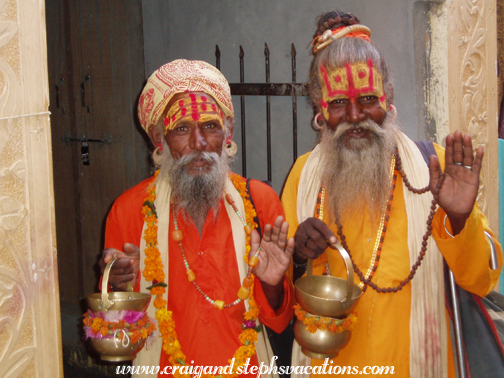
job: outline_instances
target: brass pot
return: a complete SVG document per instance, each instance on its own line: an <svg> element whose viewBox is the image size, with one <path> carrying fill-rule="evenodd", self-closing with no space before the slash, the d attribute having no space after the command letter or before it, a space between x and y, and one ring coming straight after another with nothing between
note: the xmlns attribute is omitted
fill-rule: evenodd
<svg viewBox="0 0 504 378"><path fill-rule="evenodd" d="M307 275L298 279L295 284L296 299L303 309L311 314L327 317L338 318L343 318L349 315L356 305L363 291L354 283L354 273L351 261L347 252L339 243L333 245L341 254L345 262L347 273L347 280L337 277L320 275L316 276L312 276L312 260L308 259Z"/></svg>
<svg viewBox="0 0 504 378"><path fill-rule="evenodd" d="M107 299L112 305L106 310L104 306L101 293L97 293L91 294L86 297L86 301L89 308L92 312L106 311L111 310L118 310L141 311L145 312L149 305L151 299L151 295L146 293L130 292L108 292Z"/></svg>
<svg viewBox="0 0 504 378"><path fill-rule="evenodd" d="M91 294L86 297L86 301L90 310L95 313L101 311L106 312L110 310L115 311L125 310L146 312L151 299L151 295L146 293L139 293L130 291L122 292L108 292L108 280L111 267L116 260L112 260L105 268L102 283L102 292ZM143 347L145 340L141 338L136 344L131 344L128 337L123 341L113 337L107 338L91 338L91 345L100 355L101 359L109 361L124 361L134 359L136 355ZM131 284L127 287L131 290Z"/></svg>
<svg viewBox="0 0 504 378"><path fill-rule="evenodd" d="M302 352L309 357L320 359L331 358L331 359L337 356L339 350L346 345L350 337L350 331L346 330L340 333L333 333L329 330L322 330L318 329L315 333L310 333L306 328L302 321L297 320L294 325L294 332L295 338L301 347Z"/></svg>
<svg viewBox="0 0 504 378"><path fill-rule="evenodd" d="M100 354L101 360L116 362L132 360L136 357L136 355L142 348L144 346L145 340L141 338L136 344L129 343L125 346L122 342L122 340L116 339L115 342L113 337L111 338L101 338L103 339L95 338L91 338L91 344L95 351Z"/></svg>
<svg viewBox="0 0 504 378"><path fill-rule="evenodd" d="M93 312L115 310L146 311L149 305L151 299L151 295L147 293L141 293L133 292L131 285L128 285L128 291L124 292L108 292L108 280L111 267L116 260L112 260L107 265L104 271L103 277L101 294L97 293L91 294L86 297L86 301L90 310Z"/></svg>

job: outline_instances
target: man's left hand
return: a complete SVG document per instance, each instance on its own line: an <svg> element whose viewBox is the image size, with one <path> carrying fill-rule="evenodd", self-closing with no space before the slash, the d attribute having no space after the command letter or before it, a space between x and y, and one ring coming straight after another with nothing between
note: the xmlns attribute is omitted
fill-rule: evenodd
<svg viewBox="0 0 504 378"><path fill-rule="evenodd" d="M251 250L248 258L253 256L260 246L259 256L259 263L252 271L260 281L268 285L273 286L283 282L284 275L289 266L294 249L294 238L287 240L288 227L288 223L283 221L283 217L278 215L272 227L269 223L264 228L263 237L261 241L259 234L254 230L251 236Z"/></svg>
<svg viewBox="0 0 504 378"><path fill-rule="evenodd" d="M484 151L482 147L479 146L474 157L473 153L472 142L469 134L462 135L461 131L457 131L453 134L448 135L446 139L445 162L445 178L438 196L438 205L444 209L448 216L452 227L453 233L455 235L461 232L474 206L478 192L479 186L479 178ZM430 156L430 188L433 194L441 174L440 162L436 156Z"/></svg>
<svg viewBox="0 0 504 378"><path fill-rule="evenodd" d="M257 231L253 231L251 237L251 250L249 256L250 259L261 247L258 254L259 260L259 264L251 271L261 282L265 294L272 308L277 309L281 304L283 300L283 282L285 273L289 267L292 255L294 251L294 238L287 239L289 223L283 221L283 216L277 216L272 227L269 223L264 228L262 241Z"/></svg>

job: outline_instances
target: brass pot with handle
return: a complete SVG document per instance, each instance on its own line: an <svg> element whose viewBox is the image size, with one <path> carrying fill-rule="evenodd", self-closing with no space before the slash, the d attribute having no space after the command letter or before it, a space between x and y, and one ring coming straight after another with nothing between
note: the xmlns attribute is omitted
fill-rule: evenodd
<svg viewBox="0 0 504 378"><path fill-rule="evenodd" d="M139 293L131 291L117 292L108 292L108 281L111 267L116 260L112 260L106 266L103 276L101 293L96 293L86 296L86 300L89 310L94 314L101 314L113 318L118 321L117 317L128 312L146 313L148 307L151 299L151 295L146 293ZM129 335L125 330L118 330L112 335L91 337L91 346L99 353L102 360L117 362L122 361L132 360L144 345L145 339L141 338L135 343L131 342ZM127 286L131 290L131 284Z"/></svg>
<svg viewBox="0 0 504 378"><path fill-rule="evenodd" d="M313 275L313 260L308 258L307 269L307 274L296 281L295 286L296 300L309 317L324 317L336 320L344 318L351 314L362 294L362 290L354 282L354 272L348 252L338 243L332 245L342 256L346 266L347 279L325 275ZM332 332L328 329L317 329L314 333L307 330L302 321L297 320L294 326L294 335L304 354L314 358L322 359L335 357L340 349L347 343L350 337L350 331L346 330L340 333Z"/></svg>

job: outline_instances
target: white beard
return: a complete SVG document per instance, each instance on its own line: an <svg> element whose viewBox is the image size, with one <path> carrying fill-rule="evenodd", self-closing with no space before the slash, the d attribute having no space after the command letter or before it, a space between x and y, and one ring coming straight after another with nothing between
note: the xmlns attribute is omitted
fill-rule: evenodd
<svg viewBox="0 0 504 378"><path fill-rule="evenodd" d="M224 152L220 156L215 152L195 152L184 156L177 160L172 157L169 148L163 139L163 153L157 157L156 162L160 169L158 180L166 180L171 187L171 202L173 207L174 215L181 211L186 220L190 217L200 231L204 224L208 211L213 208L214 220L218 216L219 204L223 196L229 169L228 157ZM210 168L206 167L196 170L196 173L190 173L187 166L196 159L203 159L210 164Z"/></svg>
<svg viewBox="0 0 504 378"><path fill-rule="evenodd" d="M353 216L368 213L371 221L375 222L385 207L390 194L390 162L395 149L398 126L391 121L385 120L381 127L372 120L366 120L357 124L345 123L339 125L334 132L325 128L320 143L323 170L322 175L322 183L327 190L327 206L332 221L345 222L350 220ZM348 133L358 127L369 131L367 137L358 139L350 137Z"/></svg>

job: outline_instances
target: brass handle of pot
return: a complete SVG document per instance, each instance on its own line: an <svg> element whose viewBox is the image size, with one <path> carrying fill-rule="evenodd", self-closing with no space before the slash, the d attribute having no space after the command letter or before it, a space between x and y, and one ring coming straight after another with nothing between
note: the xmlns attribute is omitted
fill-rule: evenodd
<svg viewBox="0 0 504 378"><path fill-rule="evenodd" d="M102 310L106 312L107 311L114 305L114 301L110 301L108 297L108 281L111 267L116 260L114 259L107 264L104 271L102 282L101 296L102 300L101 304Z"/></svg>
<svg viewBox="0 0 504 378"><path fill-rule="evenodd" d="M349 302L352 298L352 294L354 283L354 273L353 266L352 262L348 253L343 247L342 245L338 243L334 243L332 246L338 250L344 260L346 266L347 276L347 293L344 302Z"/></svg>
<svg viewBox="0 0 504 378"><path fill-rule="evenodd" d="M352 289L354 285L354 272L352 262L348 253L343 247L340 243L335 243L331 245L338 250L344 260L346 266L347 276L347 293L344 302L349 302L352 298ZM312 276L313 272L313 259L308 258L307 263L307 276Z"/></svg>

